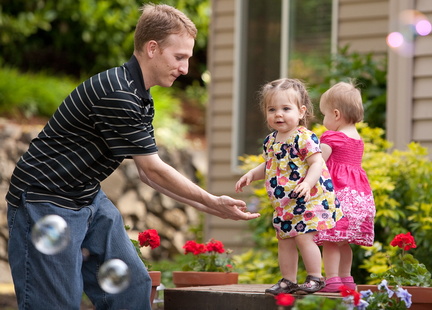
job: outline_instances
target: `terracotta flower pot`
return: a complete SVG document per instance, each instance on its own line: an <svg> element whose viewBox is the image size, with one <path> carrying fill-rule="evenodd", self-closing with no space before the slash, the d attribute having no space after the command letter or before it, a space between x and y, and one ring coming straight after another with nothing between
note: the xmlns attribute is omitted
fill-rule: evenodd
<svg viewBox="0 0 432 310"><path fill-rule="evenodd" d="M406 286L402 287L407 290L412 295L411 300L412 300L412 304L409 310L428 310L432 309L432 287L426 287ZM378 290L377 285L357 285L357 291L371 290L373 292Z"/></svg>
<svg viewBox="0 0 432 310"><path fill-rule="evenodd" d="M150 271L148 272L151 278L152 282L152 286L150 298L150 303L153 304L154 299L156 295L156 290L158 285L159 286L161 282L161 272L159 271Z"/></svg>
<svg viewBox="0 0 432 310"><path fill-rule="evenodd" d="M222 272L206 272L184 271L173 271L173 282L176 287L204 286L236 284L238 283L238 273L232 272L228 273Z"/></svg>

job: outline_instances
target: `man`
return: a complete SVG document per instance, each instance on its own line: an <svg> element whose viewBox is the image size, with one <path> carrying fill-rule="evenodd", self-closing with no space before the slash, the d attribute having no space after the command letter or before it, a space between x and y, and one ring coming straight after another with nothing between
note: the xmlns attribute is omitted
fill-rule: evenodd
<svg viewBox="0 0 432 310"><path fill-rule="evenodd" d="M97 309L149 309L150 279L125 231L121 216L115 207L100 189L100 182L110 175L125 158L133 158L142 181L170 197L189 204L202 211L224 218L246 220L257 218L260 214L245 212L245 202L226 196L215 196L203 190L160 159L154 139L152 123L154 113L153 102L148 89L155 85L168 87L181 75L187 74L196 35L196 27L183 13L169 6L148 4L144 6L136 28L134 54L126 64L95 75L77 87L64 101L19 161L14 171L7 196L10 233L9 248L9 259L20 309L79 309L82 292L86 293ZM70 241L65 249L53 255L42 254L32 245L30 232L35 222L47 214L59 215L66 221L71 233ZM108 294L98 284L97 273L102 263L116 257L125 262L130 270L131 278L128 288L117 294Z"/></svg>

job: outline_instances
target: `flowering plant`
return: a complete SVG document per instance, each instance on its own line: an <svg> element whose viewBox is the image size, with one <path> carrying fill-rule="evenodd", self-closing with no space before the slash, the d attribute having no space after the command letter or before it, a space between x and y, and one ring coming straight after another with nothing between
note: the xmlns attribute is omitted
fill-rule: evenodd
<svg viewBox="0 0 432 310"><path fill-rule="evenodd" d="M149 271L151 268L151 264L147 263L141 252L141 247L148 247L148 246L152 249L154 249L160 246L160 237L158 234L157 230L153 229L148 229L138 234L138 240L130 239L135 248L138 255L141 260L147 268ZM126 230L130 230L129 226L125 226Z"/></svg>
<svg viewBox="0 0 432 310"><path fill-rule="evenodd" d="M276 304L279 306L278 309L283 309L287 306L291 306L294 304L295 300L295 298L290 294L281 293L275 296L274 296L276 300Z"/></svg>
<svg viewBox="0 0 432 310"><path fill-rule="evenodd" d="M374 292L370 290L358 292L345 286L341 286L341 295L344 299L344 301L347 305L349 310L355 309L360 310L370 309L377 310L381 309L384 310L404 310L411 307L411 294L405 289L399 286L396 286L392 289L389 288L385 279L378 286L378 290Z"/></svg>
<svg viewBox="0 0 432 310"><path fill-rule="evenodd" d="M232 252L232 250L225 250L222 242L214 239L212 239L205 244L199 243L193 240L187 241L183 247L185 250L185 255L189 254L193 255L193 259L183 267L183 271L195 271L218 272L231 272L233 267L233 263L229 256ZM225 257L221 257L220 253L221 254L226 253Z"/></svg>
<svg viewBox="0 0 432 310"><path fill-rule="evenodd" d="M393 247L398 247L401 249L401 253L395 257L394 256L387 255L389 262L389 268L384 272L377 274L371 273L371 279L378 278L387 280L389 285L410 286L417 286L428 287L432 285L431 274L427 269L424 264L421 263L410 254L406 252L417 247L415 240L411 233L407 232L406 234L399 234L394 237L390 244Z"/></svg>
<svg viewBox="0 0 432 310"><path fill-rule="evenodd" d="M277 306L278 304L281 309L285 309L281 306L293 306L292 310L316 310L314 309L326 310L404 310L411 307L411 294L406 290L397 285L393 290L388 287L386 280L383 280L378 286L378 290L374 292L370 290L358 292L349 288L344 285L340 286L340 293L343 298L341 299L331 299L324 296L312 295L307 295L306 297L296 300L291 294L279 294L275 297Z"/></svg>

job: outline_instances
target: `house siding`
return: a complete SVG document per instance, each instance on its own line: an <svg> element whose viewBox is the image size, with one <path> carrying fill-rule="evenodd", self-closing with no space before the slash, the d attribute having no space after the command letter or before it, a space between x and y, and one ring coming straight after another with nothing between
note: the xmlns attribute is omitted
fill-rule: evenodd
<svg viewBox="0 0 432 310"><path fill-rule="evenodd" d="M235 7L236 1L228 0L214 0L211 5L212 11L208 53L208 66L211 76L211 81L209 91L209 104L207 110L207 122L206 131L208 147L208 163L207 190L216 195L229 195L238 198L234 190L234 186L238 176L231 170L231 161L233 126L234 74L234 66L235 48L234 44L235 26ZM229 220L224 220L214 216L206 215L205 220L205 239L213 238L223 241L226 247L232 249L237 253L241 252L252 246L250 233L246 222L240 222Z"/></svg>
<svg viewBox="0 0 432 310"><path fill-rule="evenodd" d="M399 149L405 149L410 140L419 142L432 152L432 60L432 35L416 38L414 57L402 57L390 50L386 44L386 36L397 24L400 11L406 9L416 9L422 12L432 21L432 0L338 0L337 44L340 48L348 44L351 52L367 53L372 52L379 56L388 55L387 124L386 137ZM247 192L238 196L234 190L234 185L240 175L232 170L231 161L233 128L234 80L235 45L236 1L226 0L212 0L212 18L209 42L209 61L208 65L212 79L210 84L207 117L208 164L207 187L209 191L217 195L229 195L237 198L246 199ZM225 220L212 216L206 216L205 233L206 238L219 238L229 247L241 252L249 248L252 243L246 222Z"/></svg>
<svg viewBox="0 0 432 310"><path fill-rule="evenodd" d="M388 33L388 0L359 0L355 1L351 0L338 0L338 21L337 34L338 46L342 47L348 44L351 51L356 51L361 53L372 52L380 54L386 54L387 47L384 39Z"/></svg>
<svg viewBox="0 0 432 310"><path fill-rule="evenodd" d="M430 158L432 158L432 86L432 36L430 33L428 36L422 37L418 37L416 40L414 61L413 68L413 110L412 115L413 125L412 140L416 141L424 146L429 148ZM415 1L415 8L427 16L430 21L432 20L432 1L424 0L419 0Z"/></svg>
<svg viewBox="0 0 432 310"><path fill-rule="evenodd" d="M412 141L418 142L423 146L429 148L429 157L432 158L432 118L432 34L424 37L418 37L414 40L413 57L405 57L397 54L390 50L389 55L388 80L387 123L387 139L394 143L394 147L398 149L405 149L407 144ZM390 10L392 18L388 31L394 31L398 21L398 13L403 10L410 9L418 10L427 16L429 20L432 20L432 1L397 0L399 1L390 1Z"/></svg>

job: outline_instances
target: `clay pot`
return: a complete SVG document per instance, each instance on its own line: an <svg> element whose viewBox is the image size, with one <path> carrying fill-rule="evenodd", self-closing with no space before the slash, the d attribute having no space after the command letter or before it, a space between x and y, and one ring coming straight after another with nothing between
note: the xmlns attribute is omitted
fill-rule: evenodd
<svg viewBox="0 0 432 310"><path fill-rule="evenodd" d="M152 282L152 286L150 298L150 303L153 304L154 299L156 295L156 290L159 285L160 285L161 281L161 272L159 271L150 271L148 272L151 278Z"/></svg>
<svg viewBox="0 0 432 310"><path fill-rule="evenodd" d="M173 271L173 282L176 287L206 286L220 285L237 284L238 282L238 273L232 272L228 273L222 272L206 272L184 271Z"/></svg>

